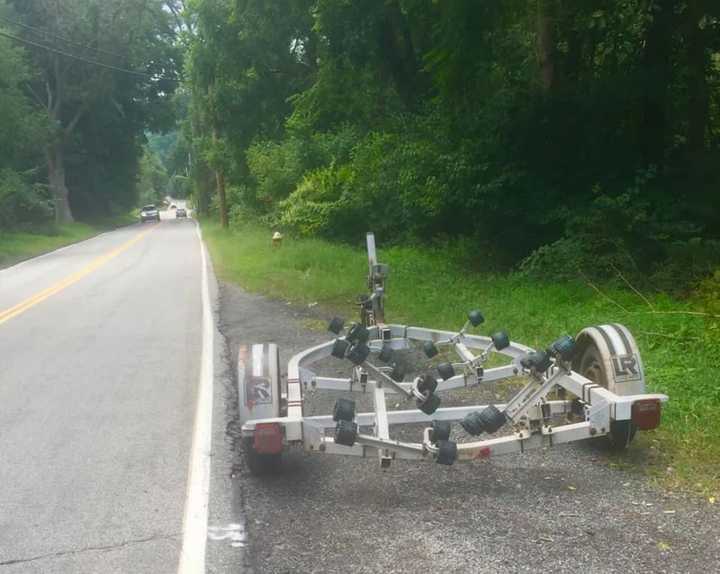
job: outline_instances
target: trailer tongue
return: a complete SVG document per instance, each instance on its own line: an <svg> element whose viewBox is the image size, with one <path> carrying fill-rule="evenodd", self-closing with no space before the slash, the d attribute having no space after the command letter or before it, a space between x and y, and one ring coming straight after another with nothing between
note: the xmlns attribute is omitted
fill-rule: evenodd
<svg viewBox="0 0 720 574"><path fill-rule="evenodd" d="M575 338L565 335L538 351L513 341L504 330L485 336L468 333L485 322L481 311L471 310L463 327L457 332L385 323L384 295L389 268L377 262L374 234L367 234L369 294L359 298L360 321L345 328L344 321L334 317L328 328L337 338L298 353L289 360L286 384L282 380L277 345L269 344L241 348L238 359L238 383L243 442L250 470L256 474L276 468L284 449L295 445L317 453L378 457L381 467L388 467L394 459L432 460L443 465L604 436L614 448L627 448L638 430L650 430L659 426L662 403L669 399L663 394L646 394L642 361L635 341L628 329L616 323L584 328ZM503 404L442 407L441 392L492 384L522 376L526 384ZM356 413L355 401L345 398L338 399L331 415L304 416L304 402L308 393L324 390L366 394L372 398L373 411ZM422 367L441 353L454 352L458 361L436 363L432 369L424 367L408 380L397 355L418 346L429 361L419 361ZM318 376L311 367L329 356L348 363L348 377ZM391 438L390 425L427 424L415 443ZM452 441L454 422L469 436L487 438L462 442ZM510 361L502 366L488 367L491 356L501 354ZM388 401L402 404L402 410L388 410ZM360 432L371 426L372 433Z"/></svg>

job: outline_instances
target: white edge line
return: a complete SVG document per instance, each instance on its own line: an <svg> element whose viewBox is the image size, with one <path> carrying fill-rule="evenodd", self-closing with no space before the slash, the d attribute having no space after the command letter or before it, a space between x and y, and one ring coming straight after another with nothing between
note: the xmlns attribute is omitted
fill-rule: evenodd
<svg viewBox="0 0 720 574"><path fill-rule="evenodd" d="M206 249L203 242L199 225L196 221L196 230L200 243L202 266L202 344L201 367L198 395L193 434L183 526L182 548L178 568L178 574L204 574L205 570L211 461L214 360L213 343L214 333L212 309L210 305Z"/></svg>

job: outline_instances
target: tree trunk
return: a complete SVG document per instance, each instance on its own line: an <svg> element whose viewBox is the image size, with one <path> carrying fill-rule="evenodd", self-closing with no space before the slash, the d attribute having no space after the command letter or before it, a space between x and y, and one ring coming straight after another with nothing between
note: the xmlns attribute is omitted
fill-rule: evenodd
<svg viewBox="0 0 720 574"><path fill-rule="evenodd" d="M688 29L686 41L687 49L688 77L688 149L692 162L701 159L704 153L708 120L709 103L706 71L707 67L706 40L705 32L701 27L701 21L704 16L701 0L688 0Z"/></svg>
<svg viewBox="0 0 720 574"><path fill-rule="evenodd" d="M226 190L224 170L223 168L217 168L216 175L217 189L219 201L220 219L221 226L224 228L228 228L228 216L226 194Z"/></svg>
<svg viewBox="0 0 720 574"><path fill-rule="evenodd" d="M380 44L383 56L382 64L387 70L388 75L392 78L395 86L406 108L412 109L418 97L418 77L420 70L407 19L403 14L400 5L396 0L392 2L386 2Z"/></svg>
<svg viewBox="0 0 720 574"><path fill-rule="evenodd" d="M59 224L72 222L74 221L69 201L69 193L66 183L63 142L57 141L48 145L46 149L46 154L48 169L48 177L49 187L54 200L55 216L55 221Z"/></svg>
<svg viewBox="0 0 720 574"><path fill-rule="evenodd" d="M666 136L668 87L672 79L671 60L673 21L675 0L656 0L652 5L653 18L646 32L643 61L645 76L640 132L640 136L643 158L646 165L663 166Z"/></svg>
<svg viewBox="0 0 720 574"><path fill-rule="evenodd" d="M226 193L226 186L224 168L224 158L221 157L216 159L213 166L216 178L216 189L218 194L221 226L224 228L228 228L228 215ZM220 140L217 126L213 126L213 143L217 152L218 144Z"/></svg>
<svg viewBox="0 0 720 574"><path fill-rule="evenodd" d="M548 5L549 0L537 0L537 44L539 64L541 75L541 81L544 92L548 93L552 90L555 80L555 64L554 51L553 22Z"/></svg>
<svg viewBox="0 0 720 574"><path fill-rule="evenodd" d="M195 189L197 194L197 207L199 215L208 215L212 186L212 172L204 162L201 161L196 164L196 185Z"/></svg>

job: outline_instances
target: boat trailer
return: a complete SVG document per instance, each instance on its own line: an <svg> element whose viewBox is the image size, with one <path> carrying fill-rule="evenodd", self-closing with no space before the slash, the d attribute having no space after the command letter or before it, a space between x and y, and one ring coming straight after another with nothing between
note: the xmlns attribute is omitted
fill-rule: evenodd
<svg viewBox="0 0 720 574"><path fill-rule="evenodd" d="M457 332L385 323L384 299L389 267L377 262L374 234L367 233L369 295L360 297L360 321L346 327L343 319L333 318L328 327L336 338L296 354L289 361L286 378L282 376L277 344L258 344L240 348L238 358L238 385L242 440L248 466L254 475L276 469L284 450L297 445L310 452L368 457L377 455L381 467L386 468L396 459L428 460L445 465L600 437L616 449L626 449L638 430L652 430L660 424L661 404L669 399L665 394L646 394L642 362L636 342L627 328L617 323L586 327L575 338L566 334L539 351L513 341L504 330L485 336L467 332L484 324L483 314L477 310L469 311L464 327ZM517 379L525 384L504 404L442 407L440 393ZM357 413L354 399L338 398L331 415L305 416L305 398L315 391L340 391L371 396L373 411ZM406 381L406 369L397 354L417 348L427 357L423 371ZM311 367L328 356L347 363L348 377L318 376ZM417 443L391 438L390 425L426 424ZM481 440L458 442L451 439L453 423L458 423L470 437L490 436ZM427 367L429 361L453 352L458 360ZM489 360L498 354L506 356L507 365L488 367ZM408 409L389 410L388 401L404 403Z"/></svg>

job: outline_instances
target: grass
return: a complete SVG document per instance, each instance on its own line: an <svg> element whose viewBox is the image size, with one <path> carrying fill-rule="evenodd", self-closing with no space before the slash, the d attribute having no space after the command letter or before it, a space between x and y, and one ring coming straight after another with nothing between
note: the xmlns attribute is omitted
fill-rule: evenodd
<svg viewBox="0 0 720 574"><path fill-rule="evenodd" d="M587 325L611 322L622 322L633 332L640 347L649 389L669 394L660 429L642 434L627 454L611 458L610 464L635 467L651 474L666 486L696 492L715 500L720 494L720 384L716 376L720 369L720 321L686 312L697 310L694 300L679 301L662 294L646 295L647 301L632 291L615 286L600 286L604 296L582 282L539 283L515 274L494 274L468 268L443 251L409 246L384 248L379 243L379 260L390 265L391 273L388 284L387 311L389 321L453 329L460 328L469 309L481 308L486 318L482 333L505 328L513 339L539 348L564 333L574 334ZM301 305L316 304L328 312L354 318L356 296L364 292L368 261L363 250L316 239L286 238L281 248L272 249L269 230L251 226L225 231L206 221L202 225L219 277L240 284L243 288Z"/></svg>
<svg viewBox="0 0 720 574"><path fill-rule="evenodd" d="M0 268L8 266L20 261L30 258L91 237L103 231L135 222L135 218L130 215L123 215L110 218L100 219L87 223L73 223L56 226L49 226L23 231L0 231Z"/></svg>

